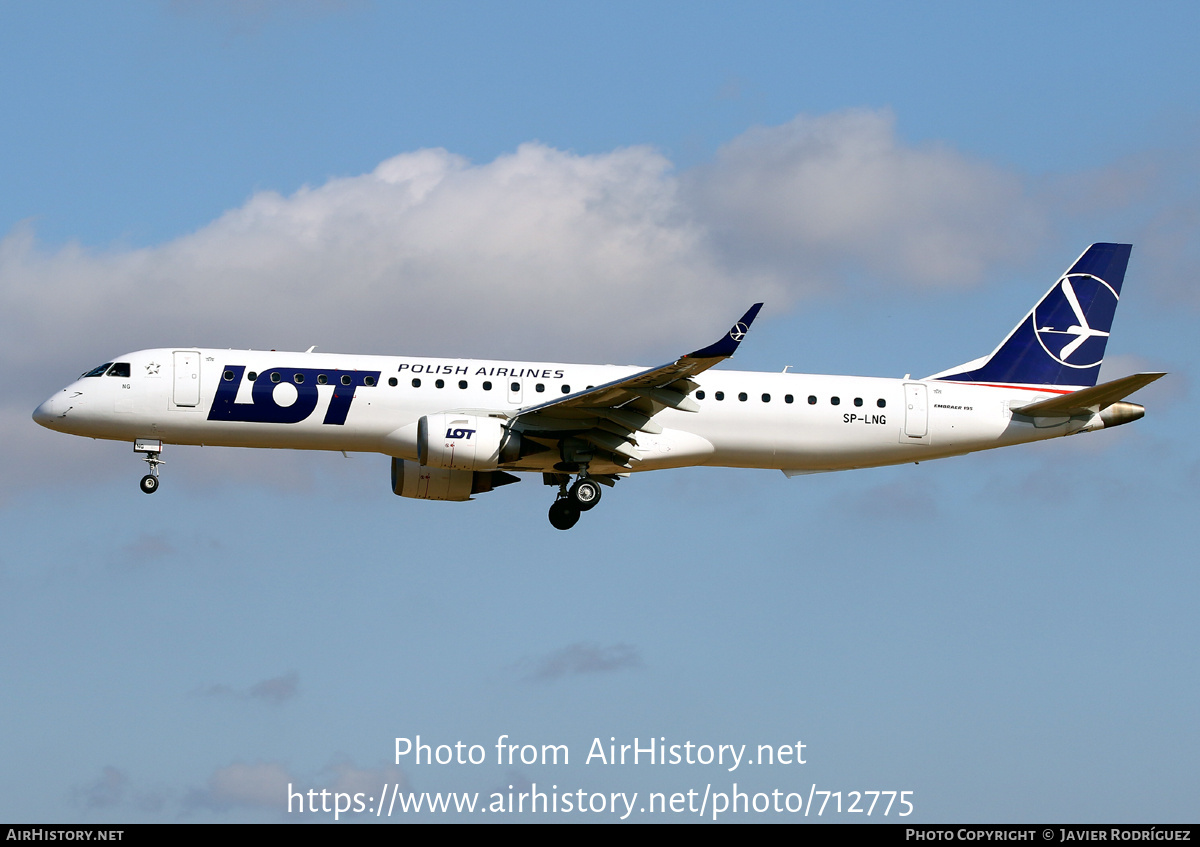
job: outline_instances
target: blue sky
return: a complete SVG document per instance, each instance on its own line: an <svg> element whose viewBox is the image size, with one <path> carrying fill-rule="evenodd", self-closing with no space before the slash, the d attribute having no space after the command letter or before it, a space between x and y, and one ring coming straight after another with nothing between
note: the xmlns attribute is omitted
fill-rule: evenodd
<svg viewBox="0 0 1200 847"><path fill-rule="evenodd" d="M784 790L913 790L915 821L1194 821L1196 814L1196 509L1200 501L1200 453L1189 436L1194 398L1200 75L1193 42L1200 15L1192 4L637 4L180 3L8 4L0 8L0 341L11 384L0 410L5 472L0 477L0 718L0 818L45 821L284 821L280 785L341 791L401 782L416 791L489 791L532 783L591 791ZM384 457L168 448L162 492L145 498L129 445L72 439L37 428L31 409L81 371L131 349L178 344L653 363L712 340L754 298L768 303L735 361L741 369L922 376L988 352L1090 241L1135 244L1103 376L1157 368L1172 374L1140 394L1147 418L1120 430L928 464L788 480L775 473L701 468L625 480L569 534L547 526L548 491L531 479L464 504L408 502L390 494ZM807 765L741 768L583 765L593 737L715 744L806 744ZM434 742L568 744L568 766L396 766L393 739L418 735Z"/></svg>

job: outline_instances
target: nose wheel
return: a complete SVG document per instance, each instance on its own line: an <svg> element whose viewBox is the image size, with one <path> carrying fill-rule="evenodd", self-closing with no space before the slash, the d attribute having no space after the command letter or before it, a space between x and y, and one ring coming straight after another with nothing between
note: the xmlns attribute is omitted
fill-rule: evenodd
<svg viewBox="0 0 1200 847"><path fill-rule="evenodd" d="M560 530L571 529L578 521L581 513L594 508L600 500L602 491L599 483L581 474L575 483L569 487L566 480L560 483L559 495L549 509L549 520L553 527Z"/></svg>

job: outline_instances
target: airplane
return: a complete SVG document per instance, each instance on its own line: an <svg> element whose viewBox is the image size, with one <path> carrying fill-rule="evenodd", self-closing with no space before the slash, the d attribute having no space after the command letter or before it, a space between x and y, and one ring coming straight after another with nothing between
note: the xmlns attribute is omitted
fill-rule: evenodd
<svg viewBox="0 0 1200 847"><path fill-rule="evenodd" d="M406 357L169 347L132 352L93 368L36 408L33 420L54 431L95 438L130 441L150 467L140 484L146 494L157 492L164 444L375 452L391 457L391 487L400 497L461 502L519 480L516 473L540 473L544 484L558 489L548 515L554 528L566 531L599 502L603 489L636 472L701 465L782 470L786 476L911 463L1124 425L1143 417L1144 407L1124 399L1164 373L1140 373L1096 385L1131 250L1128 244L1096 243L1086 249L991 354L922 379L745 372L713 368L733 356L762 306L755 303L720 340L656 367Z"/></svg>

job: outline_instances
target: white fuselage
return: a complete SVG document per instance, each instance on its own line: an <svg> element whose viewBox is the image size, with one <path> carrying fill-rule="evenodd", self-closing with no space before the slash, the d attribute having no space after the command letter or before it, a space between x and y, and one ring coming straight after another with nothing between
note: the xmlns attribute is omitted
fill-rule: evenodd
<svg viewBox="0 0 1200 847"><path fill-rule="evenodd" d="M416 461L416 422L423 416L449 411L498 416L640 372L640 367L307 353L168 348L134 352L118 359L129 364L129 376L82 377L43 403L33 415L40 424L65 433L114 440L154 439L171 444L373 452ZM711 370L695 376L698 413L667 408L654 417L663 432L635 434L641 460L624 467L592 467L598 474L702 465L814 472L914 462L1064 435L1093 427L1081 418L1015 419L1009 408L1070 391L1064 388L995 386L939 381ZM548 451L502 466L515 471L549 470L559 457Z"/></svg>

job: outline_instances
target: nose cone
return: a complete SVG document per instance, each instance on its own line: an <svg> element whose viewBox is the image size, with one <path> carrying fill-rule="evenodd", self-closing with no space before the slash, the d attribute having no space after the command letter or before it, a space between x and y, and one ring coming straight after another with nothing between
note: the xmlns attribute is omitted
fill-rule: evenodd
<svg viewBox="0 0 1200 847"><path fill-rule="evenodd" d="M60 391L38 406L34 411L32 416L34 421L40 425L52 429L58 429L64 414L68 407L65 401L65 392Z"/></svg>

